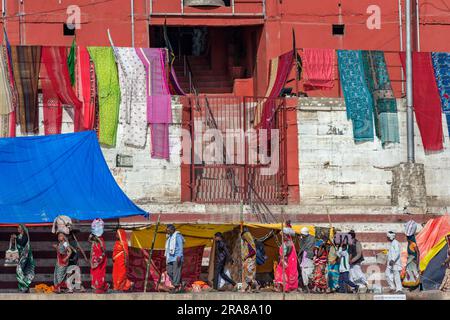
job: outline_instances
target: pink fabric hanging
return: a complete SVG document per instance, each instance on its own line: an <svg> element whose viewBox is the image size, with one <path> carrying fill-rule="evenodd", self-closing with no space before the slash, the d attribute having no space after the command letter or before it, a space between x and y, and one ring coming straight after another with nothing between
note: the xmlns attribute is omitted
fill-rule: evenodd
<svg viewBox="0 0 450 320"><path fill-rule="evenodd" d="M139 48L135 50L145 67L147 76L146 78L147 92L147 120L151 127L151 131L152 149L151 154L152 158L156 158L169 160L169 125L172 121L171 98L169 90L165 66L166 64L166 50L154 48Z"/></svg>
<svg viewBox="0 0 450 320"><path fill-rule="evenodd" d="M335 75L334 71L334 67L336 63L336 57L334 49L312 49L304 48L302 58L303 66L304 87L305 91L316 90L328 90L333 88Z"/></svg>
<svg viewBox="0 0 450 320"><path fill-rule="evenodd" d="M95 79L95 72L91 72L94 66L90 59L89 53L86 47L79 46L77 49L76 58L76 90L78 98L83 104L81 120L82 130L93 130L95 122L95 108L96 102Z"/></svg>
<svg viewBox="0 0 450 320"><path fill-rule="evenodd" d="M443 132L442 119L441 102L439 92L437 86L430 52L413 52L412 58L413 70L413 104L415 116L420 132L425 152L429 153L443 150ZM406 56L404 52L400 52L400 56L404 72L406 73Z"/></svg>
<svg viewBox="0 0 450 320"><path fill-rule="evenodd" d="M45 67L53 89L61 103L67 105L73 106L74 110L74 116L73 120L74 124L74 131L77 132L82 130L82 123L81 123L83 103L77 98L71 85L67 63L67 52L65 47L52 47L46 46L42 48L42 62Z"/></svg>

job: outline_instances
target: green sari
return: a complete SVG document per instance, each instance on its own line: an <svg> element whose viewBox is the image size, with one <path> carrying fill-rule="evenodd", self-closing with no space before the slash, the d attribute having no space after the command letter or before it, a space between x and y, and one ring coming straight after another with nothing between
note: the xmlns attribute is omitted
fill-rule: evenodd
<svg viewBox="0 0 450 320"><path fill-rule="evenodd" d="M17 237L17 248L19 252L19 262L16 268L16 278L18 282L18 287L21 292L27 292L35 275L35 265L31 249L28 229L24 225L20 224L25 234L19 234Z"/></svg>

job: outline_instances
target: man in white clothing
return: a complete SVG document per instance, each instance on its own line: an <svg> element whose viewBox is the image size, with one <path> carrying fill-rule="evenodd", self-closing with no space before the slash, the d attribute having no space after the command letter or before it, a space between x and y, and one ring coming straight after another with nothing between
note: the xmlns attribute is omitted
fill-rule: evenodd
<svg viewBox="0 0 450 320"><path fill-rule="evenodd" d="M400 272L402 268L401 263L401 259L400 257L401 251L399 242L395 238L395 233L390 230L387 234L388 239L391 243L388 253L387 260L387 266L385 274L388 284L390 288L391 292L399 293L403 293L402 288L402 284L400 276Z"/></svg>

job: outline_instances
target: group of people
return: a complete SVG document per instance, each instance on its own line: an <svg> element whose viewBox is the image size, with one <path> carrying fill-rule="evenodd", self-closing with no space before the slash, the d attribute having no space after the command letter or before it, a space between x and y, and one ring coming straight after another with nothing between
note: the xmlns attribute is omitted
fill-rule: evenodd
<svg viewBox="0 0 450 320"><path fill-rule="evenodd" d="M364 260L362 245L353 230L347 233L351 239L345 238L339 243L325 235L318 239L312 235L307 227L302 228L298 237L294 231L289 220L281 232L281 243L279 247L279 258L274 269L274 286L277 291L289 292L296 291L319 293L348 293L358 292L362 288L369 289L367 279L360 265ZM91 245L89 260L78 242L75 233L66 217L62 216L56 219L52 230L57 236L57 243L53 246L56 252L56 261L54 275L54 291L58 293L79 291L84 292L81 280L81 271L79 265L80 252L90 264L91 286L95 293L106 293L110 289L106 279L107 253L103 237L104 223L101 219L95 219L91 225L91 232L88 239ZM240 257L242 270L241 287L237 288L237 282L226 271L226 264L235 263L222 233L218 232L214 235L215 244L213 288L217 290L224 286L219 283L229 283L235 290L248 291L258 290L260 286L256 280L256 264L263 264L265 260L257 262L260 251L254 238L248 228L244 227L240 233L241 247ZM387 239L390 243L387 258L385 275L391 292L402 293L404 288L415 289L420 287L420 272L419 263L420 253L415 239L416 225L413 220L405 224L405 232L407 239L407 263L402 274L401 248L394 232L387 232ZM181 278L184 256L184 238L174 225L168 225L166 229L167 234L165 246L166 269L172 288L170 293L183 292L184 286ZM35 265L31 249L28 229L21 223L16 234L11 235L11 240L15 241L20 256L16 269L19 291L28 292L35 275ZM119 229L116 233L116 240L113 251L113 291L130 291L134 284L127 278L128 244L125 230ZM441 290L450 290L450 250L444 263L447 267L446 276L442 282Z"/></svg>
<svg viewBox="0 0 450 320"><path fill-rule="evenodd" d="M109 286L106 280L106 270L108 258L104 238L103 240L104 222L100 219L95 219L91 225L91 231L88 240L91 245L90 254L90 258L88 258L80 245L76 236L76 230L72 229L71 219L65 216L60 216L55 219L52 231L57 236L57 242L53 246L56 252L56 260L54 272L53 289L54 293L62 293L85 292L85 288L82 286L81 271L79 264L80 253L84 257L89 264L90 268L91 282L91 287L95 293L105 293L109 291ZM19 260L16 269L16 277L18 281L19 292L28 293L35 274L35 264L31 249L29 232L25 225L20 224L17 230L17 234L12 234L10 239L15 240L19 255ZM118 291L127 291L131 289L133 284L127 277L127 266L128 244L126 238L126 234L124 230L119 229L116 233L116 240L113 251L113 272L112 276L113 280L113 290Z"/></svg>
<svg viewBox="0 0 450 320"><path fill-rule="evenodd" d="M279 255L280 259L275 272L275 284L276 290L286 292L297 291L317 293L326 293L338 292L342 293L353 292L357 292L361 286L367 289L368 285L366 277L361 268L361 264L364 259L361 244L357 239L353 229L349 233L353 241L347 241L337 244L327 236L317 239L311 234L309 228L305 227L301 229L300 236L298 239L291 225L289 220L282 232L282 243L279 250ZM296 252L295 240L298 240L298 252Z"/></svg>

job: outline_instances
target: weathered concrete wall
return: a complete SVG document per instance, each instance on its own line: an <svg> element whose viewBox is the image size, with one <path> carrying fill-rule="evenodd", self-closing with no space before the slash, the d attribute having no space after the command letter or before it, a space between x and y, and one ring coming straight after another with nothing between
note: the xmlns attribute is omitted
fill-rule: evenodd
<svg viewBox="0 0 450 320"><path fill-rule="evenodd" d="M398 100L400 136L400 143L386 149L382 148L380 141L369 142L361 144L354 144L351 121L347 120L345 106L343 99L324 98L301 98L299 102L298 116L300 179L300 199L302 204L372 205L391 205L392 172L385 167L392 167L406 161L406 112L404 101ZM415 128L416 162L424 164L428 206L446 206L450 204L450 144L444 116L443 121L445 139L444 144L445 149L442 153L425 155L418 128Z"/></svg>
<svg viewBox="0 0 450 320"><path fill-rule="evenodd" d="M170 157L169 161L151 158L151 145L150 128L148 128L147 142L144 149L133 148L125 145L122 140L122 134L123 128L119 123L116 148L102 148L106 160L111 171L119 185L129 197L137 203L162 202L168 203L180 201L180 160L181 142L180 138L181 120L181 106L174 97L172 105L173 122L169 127L169 137ZM116 157L118 154L132 156L133 160L133 168L120 168L116 166Z"/></svg>

